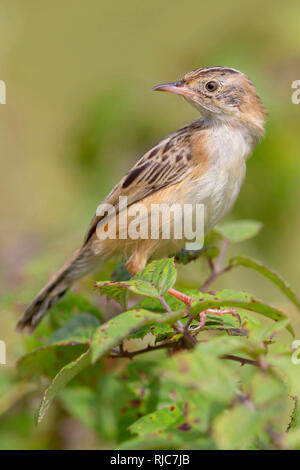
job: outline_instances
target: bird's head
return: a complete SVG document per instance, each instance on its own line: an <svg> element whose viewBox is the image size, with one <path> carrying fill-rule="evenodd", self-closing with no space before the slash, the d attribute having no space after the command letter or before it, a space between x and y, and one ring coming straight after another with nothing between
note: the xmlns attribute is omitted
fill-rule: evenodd
<svg viewBox="0 0 300 470"><path fill-rule="evenodd" d="M236 69L218 66L214 67L201 68L188 73L180 80L176 82L163 84L154 88L154 90L170 92L181 95L201 112L204 118L210 119L216 122L221 121L225 122L229 125L240 125L247 126L254 129L259 134L263 134L264 130L264 125L267 114L257 93L254 86L247 76Z"/></svg>

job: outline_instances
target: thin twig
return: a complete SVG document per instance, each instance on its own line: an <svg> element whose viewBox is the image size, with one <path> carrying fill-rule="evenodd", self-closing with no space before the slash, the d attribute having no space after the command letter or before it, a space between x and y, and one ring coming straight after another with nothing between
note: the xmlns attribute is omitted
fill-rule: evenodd
<svg viewBox="0 0 300 470"><path fill-rule="evenodd" d="M210 258L208 258L208 262L211 269L211 274L208 278L203 284L200 288L200 291L205 291L210 284L218 277L231 269L231 265L229 265L224 268L222 268L223 261L229 245L230 244L229 240L226 239L225 238L221 247L219 255L215 264L214 264Z"/></svg>
<svg viewBox="0 0 300 470"><path fill-rule="evenodd" d="M245 358L239 356L231 355L227 354L229 355L224 355L220 356L220 359L226 359L234 361L240 362L242 366L246 364L249 364L254 366L261 367L261 365L259 361Z"/></svg>
<svg viewBox="0 0 300 470"><path fill-rule="evenodd" d="M192 335L188 329L186 329L184 325L178 320L173 326L174 330L182 334L183 334L185 340L190 348L194 348L194 347L197 343L197 342L196 338Z"/></svg>
<svg viewBox="0 0 300 470"><path fill-rule="evenodd" d="M159 300L162 305L166 310L168 313L172 313L172 309L170 307L167 303L163 296L164 295L159 295Z"/></svg>
<svg viewBox="0 0 300 470"><path fill-rule="evenodd" d="M126 351L126 350L115 352L108 357L113 358L128 358L130 359L137 355L143 354L149 352L162 349L173 349L173 350L181 348L184 349L182 344L178 341L169 341L167 342L153 346L150 345L145 348L139 350L133 351ZM237 356L233 355L222 355L219 359L225 359L240 362L242 366L246 364L252 365L254 366L261 367L260 361L257 361Z"/></svg>
<svg viewBox="0 0 300 470"><path fill-rule="evenodd" d="M135 356L138 355L148 352L161 349L168 348L176 349L178 346L178 342L173 341L169 341L158 345L152 346L150 345L145 348L135 351L125 351L127 350L120 351L110 355L109 357L112 358L130 358L130 359Z"/></svg>
<svg viewBox="0 0 300 470"><path fill-rule="evenodd" d="M220 271L228 248L230 243L231 242L227 239L224 239L222 244L218 258L216 263L215 264L215 269L218 273Z"/></svg>
<svg viewBox="0 0 300 470"><path fill-rule="evenodd" d="M185 326L185 330L188 331L191 324L194 319L195 318L191 315L190 315L188 320Z"/></svg>

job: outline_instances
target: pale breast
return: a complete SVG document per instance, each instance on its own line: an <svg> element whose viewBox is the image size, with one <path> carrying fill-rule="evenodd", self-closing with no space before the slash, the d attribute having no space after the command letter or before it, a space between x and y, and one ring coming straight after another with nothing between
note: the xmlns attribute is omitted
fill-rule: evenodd
<svg viewBox="0 0 300 470"><path fill-rule="evenodd" d="M208 157L206 158L205 171L197 177L192 179L188 196L189 201L200 204L204 204L205 220L205 232L207 232L231 209L238 195L245 176L246 168L246 160L252 150L249 145L246 137L239 131L234 130L224 125L217 128L211 128L206 134L205 140L201 142L202 150Z"/></svg>

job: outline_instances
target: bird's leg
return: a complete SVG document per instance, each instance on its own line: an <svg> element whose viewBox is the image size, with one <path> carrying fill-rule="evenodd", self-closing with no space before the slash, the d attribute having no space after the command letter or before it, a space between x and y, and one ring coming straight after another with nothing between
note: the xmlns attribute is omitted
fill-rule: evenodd
<svg viewBox="0 0 300 470"><path fill-rule="evenodd" d="M172 288L171 287L168 291L169 294L181 301L187 305L187 307L190 307L193 299L189 296L183 293Z"/></svg>
<svg viewBox="0 0 300 470"><path fill-rule="evenodd" d="M240 316L236 310L231 308L231 309L220 310L216 309L208 309L201 312L200 311L199 318L200 316L200 321L197 326L193 328L193 332L200 329L205 325L206 321L207 314L213 314L219 316L221 316L225 314L230 314L236 318L238 319L240 326L241 324L241 320Z"/></svg>

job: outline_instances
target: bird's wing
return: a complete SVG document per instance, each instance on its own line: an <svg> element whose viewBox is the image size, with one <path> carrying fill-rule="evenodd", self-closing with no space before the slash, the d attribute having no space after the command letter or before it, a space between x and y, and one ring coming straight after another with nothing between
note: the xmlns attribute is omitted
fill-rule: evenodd
<svg viewBox="0 0 300 470"><path fill-rule="evenodd" d="M145 154L142 157L115 187L99 207L103 204L112 204L117 212L119 211L119 196L127 196L127 207L140 201L158 190L176 183L186 176L191 172L193 165L192 161L191 138L191 134L196 130L200 130L202 123L198 121L180 129L163 140ZM93 234L98 224L101 220L105 220L106 216L100 216L96 214L93 218L85 237L84 244L88 241Z"/></svg>

